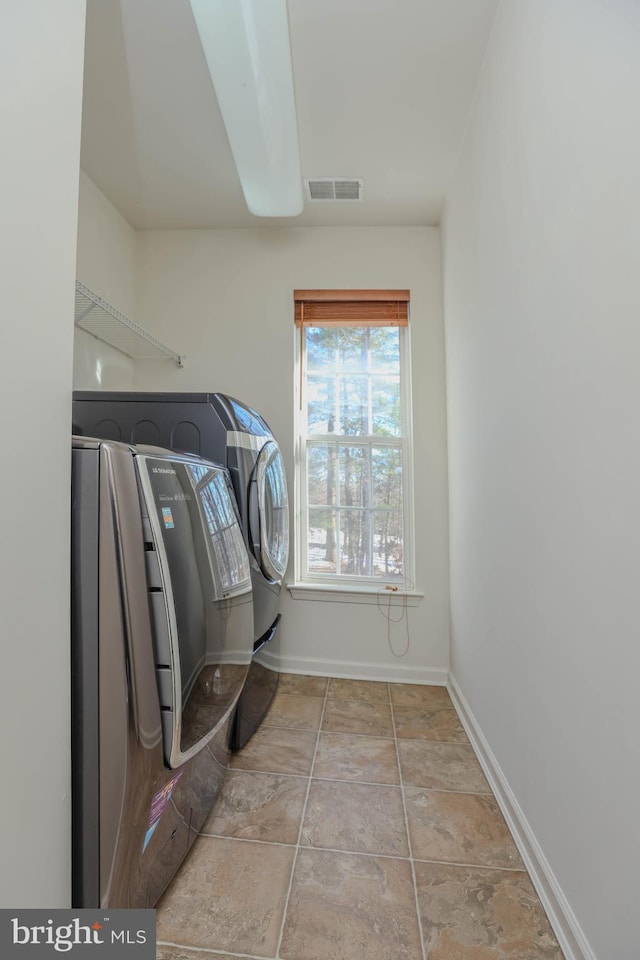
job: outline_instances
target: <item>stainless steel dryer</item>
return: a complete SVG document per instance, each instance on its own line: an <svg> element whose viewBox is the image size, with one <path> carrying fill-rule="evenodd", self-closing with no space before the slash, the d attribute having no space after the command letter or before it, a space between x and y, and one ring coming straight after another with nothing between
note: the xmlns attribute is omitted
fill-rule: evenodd
<svg viewBox="0 0 640 960"><path fill-rule="evenodd" d="M74 438L72 453L72 770L73 905L77 907L150 907L155 904L193 843L219 791L228 761L229 729L252 657L253 611L249 559L236 516L227 469L193 456L99 440Z"/></svg>
<svg viewBox="0 0 640 960"><path fill-rule="evenodd" d="M74 393L73 412L74 433L136 443L154 443L175 450L189 451L223 464L229 469L245 540L250 556L254 606L254 655L275 637L279 624L280 593L289 555L289 507L283 459L277 443L264 419L247 405L223 393L136 393L81 391ZM248 740L266 714L277 687L278 675L254 660L236 714L232 731L232 747L239 748Z"/></svg>
<svg viewBox="0 0 640 960"><path fill-rule="evenodd" d="M225 394L215 393L208 396L212 412L219 421L217 453L230 471L246 543L253 561L252 570L255 633L254 648L256 653L275 637L280 619L280 594L289 556L289 508L284 462L278 445L267 423L255 410ZM240 748L256 730L268 709L276 689L278 675L254 660L237 710L232 733L233 748Z"/></svg>
<svg viewBox="0 0 640 960"><path fill-rule="evenodd" d="M241 522L247 546L256 563L255 573L253 577L255 638L260 646L268 641L275 629L280 604L279 597L288 562L289 548L289 512L287 488L283 458L277 443L264 419L254 410L232 397L220 393L210 394L209 401L223 428L219 432L219 456L229 469L240 513Z"/></svg>

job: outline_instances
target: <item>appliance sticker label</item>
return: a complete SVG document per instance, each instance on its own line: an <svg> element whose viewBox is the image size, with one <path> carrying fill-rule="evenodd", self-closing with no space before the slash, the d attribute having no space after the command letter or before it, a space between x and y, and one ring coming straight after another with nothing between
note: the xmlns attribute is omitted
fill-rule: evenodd
<svg viewBox="0 0 640 960"><path fill-rule="evenodd" d="M162 789L155 794L152 799L147 831L146 833L142 852L144 852L158 825L160 819L170 801L175 788L183 774L184 770L180 769L165 784Z"/></svg>
<svg viewBox="0 0 640 960"><path fill-rule="evenodd" d="M163 521L166 529L173 529L175 525L173 520L172 511L170 507L162 507L161 509Z"/></svg>

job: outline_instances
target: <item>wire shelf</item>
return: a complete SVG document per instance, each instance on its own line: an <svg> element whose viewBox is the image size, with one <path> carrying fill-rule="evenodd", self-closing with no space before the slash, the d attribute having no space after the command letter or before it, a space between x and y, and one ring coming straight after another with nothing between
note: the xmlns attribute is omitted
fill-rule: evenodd
<svg viewBox="0 0 640 960"><path fill-rule="evenodd" d="M133 360L149 359L171 359L181 368L184 364L184 357L172 350L137 324L122 314L107 302L78 281L76 285L75 302L75 326L101 341L113 347Z"/></svg>

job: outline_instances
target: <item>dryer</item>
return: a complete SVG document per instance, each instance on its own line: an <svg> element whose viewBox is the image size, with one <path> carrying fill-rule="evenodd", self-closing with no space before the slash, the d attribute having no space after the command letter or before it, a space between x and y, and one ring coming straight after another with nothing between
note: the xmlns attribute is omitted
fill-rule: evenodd
<svg viewBox="0 0 640 960"><path fill-rule="evenodd" d="M153 443L175 450L193 452L228 467L237 503L241 526L250 557L254 610L254 656L276 635L280 620L280 594L289 556L289 508L284 463L278 444L264 418L246 404L224 393L134 393L91 391L76 391L73 404L73 428L75 433L134 443ZM266 714L276 690L278 675L254 660L235 717L232 732L232 748L237 749L247 741Z"/></svg>
<svg viewBox="0 0 640 960"><path fill-rule="evenodd" d="M228 395L214 393L209 396L210 407L220 422L218 449L221 460L229 469L240 513L241 522L249 552L255 561L253 578L255 641L258 648L270 640L276 628L283 577L287 568L289 552L289 508L284 463L279 447L266 421L254 410Z"/></svg>
<svg viewBox="0 0 640 960"><path fill-rule="evenodd" d="M229 730L252 658L253 610L249 560L234 507L227 469L196 457L96 439L73 438L72 463L72 895L74 907L153 907L186 855L213 805L223 780L229 756Z"/></svg>

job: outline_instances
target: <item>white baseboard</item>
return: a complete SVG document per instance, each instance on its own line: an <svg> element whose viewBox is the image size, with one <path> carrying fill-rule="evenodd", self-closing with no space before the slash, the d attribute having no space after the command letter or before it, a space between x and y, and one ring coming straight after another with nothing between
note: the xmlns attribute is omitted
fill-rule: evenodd
<svg viewBox="0 0 640 960"><path fill-rule="evenodd" d="M563 952L567 960L597 960L580 925L547 860L504 774L464 696L453 674L449 673L448 687L455 707L515 840L522 858Z"/></svg>
<svg viewBox="0 0 640 960"><path fill-rule="evenodd" d="M428 684L446 686L449 672L445 669L433 669L408 665L335 660L282 655L267 648L260 651L256 659L265 666L278 672L350 679L384 681L403 683Z"/></svg>

